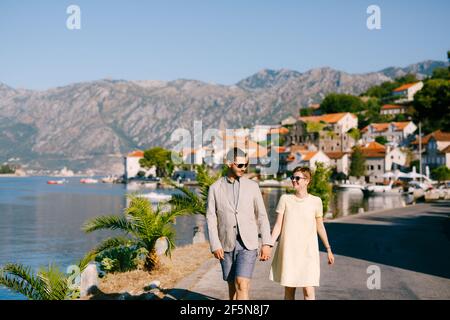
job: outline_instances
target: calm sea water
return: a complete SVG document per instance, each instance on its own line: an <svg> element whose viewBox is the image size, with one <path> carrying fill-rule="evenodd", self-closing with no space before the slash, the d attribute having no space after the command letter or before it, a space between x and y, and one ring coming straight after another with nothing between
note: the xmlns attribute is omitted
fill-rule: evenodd
<svg viewBox="0 0 450 320"><path fill-rule="evenodd" d="M22 263L30 266L35 270L40 266L53 262L57 264L64 270L70 265L75 263L88 251L103 239L115 233L105 231L98 231L91 234L86 234L80 229L87 219L100 215L121 213L126 204L126 194L130 192L123 184L96 184L88 185L79 183L79 178L69 178L67 184L59 185L47 185L48 177L4 178L3 176L0 180L0 265L10 262ZM362 194L351 192L339 192L333 196L330 207L336 217L357 213L360 207L366 211L387 208L399 207L410 200L397 196L363 198ZM198 222L204 223L204 217L198 217L190 216L178 218L175 225L176 235L176 244L180 246L192 243L193 229ZM274 212L278 201L283 191L279 189L262 188L262 193L272 226L276 217ZM11 292L4 288L0 288L0 299L23 299L20 295ZM169 194L174 191L157 189L153 192Z"/></svg>

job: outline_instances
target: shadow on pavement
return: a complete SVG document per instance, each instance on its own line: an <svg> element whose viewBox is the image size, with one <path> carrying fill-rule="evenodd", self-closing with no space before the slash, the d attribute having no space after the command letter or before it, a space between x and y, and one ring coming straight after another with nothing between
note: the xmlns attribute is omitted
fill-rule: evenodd
<svg viewBox="0 0 450 320"><path fill-rule="evenodd" d="M401 217L397 216L393 217L373 216L363 217L365 224L339 222L335 223L326 223L326 229L335 254L369 261L450 279L450 220L449 216L450 208L450 202L432 205L425 211L416 216ZM320 241L321 251L325 251Z"/></svg>
<svg viewBox="0 0 450 320"><path fill-rule="evenodd" d="M160 293L156 294L151 292L145 292L141 294L136 295L132 295L127 292L117 293L106 293L102 291L96 287L92 287L89 292L89 296L83 300L218 300L214 298L203 294L202 294L184 289L173 288L171 289L159 289Z"/></svg>
<svg viewBox="0 0 450 320"><path fill-rule="evenodd" d="M164 290L165 296L162 300L217 300L217 299L206 295L191 291L185 289L173 288L174 289Z"/></svg>

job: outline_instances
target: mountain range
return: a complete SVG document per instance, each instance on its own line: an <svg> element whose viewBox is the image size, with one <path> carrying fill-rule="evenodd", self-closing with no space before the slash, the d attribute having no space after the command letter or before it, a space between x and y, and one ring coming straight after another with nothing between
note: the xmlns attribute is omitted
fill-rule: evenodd
<svg viewBox="0 0 450 320"><path fill-rule="evenodd" d="M195 80L181 79L170 81L147 80L133 81L104 79L90 82L83 82L41 91L12 88L0 82L0 162L3 163L13 158L27 168L42 169L60 169L65 166L73 170L93 169L98 173L123 173L123 155L135 149L143 149L158 145L169 148L173 145L170 140L171 133L178 128L192 129L195 120L202 120L203 130L210 128L236 128L258 124L277 124L285 117L298 115L299 109L314 103L320 103L327 94L333 92L358 95L372 86L409 73L415 73L420 78L431 75L433 68L447 66L446 62L429 60L402 68L392 67L376 72L361 74L351 74L326 67L313 69L302 73L288 69L274 70L265 69L232 85L213 84Z"/></svg>

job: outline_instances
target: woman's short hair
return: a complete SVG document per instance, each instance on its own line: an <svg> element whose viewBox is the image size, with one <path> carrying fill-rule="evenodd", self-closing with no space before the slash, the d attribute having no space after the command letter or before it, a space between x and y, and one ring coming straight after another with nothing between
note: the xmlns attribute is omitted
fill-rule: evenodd
<svg viewBox="0 0 450 320"><path fill-rule="evenodd" d="M308 183L308 187L309 187L312 181L312 174L310 168L306 167L298 166L293 170L292 175L293 175L297 172L301 172L303 175L307 177L309 181Z"/></svg>

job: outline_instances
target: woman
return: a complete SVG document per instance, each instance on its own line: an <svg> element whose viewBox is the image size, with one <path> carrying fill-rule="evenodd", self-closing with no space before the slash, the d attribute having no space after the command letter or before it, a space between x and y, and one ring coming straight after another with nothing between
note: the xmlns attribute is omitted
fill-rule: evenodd
<svg viewBox="0 0 450 320"><path fill-rule="evenodd" d="M307 193L307 188L311 182L311 172L309 168L303 167L298 167L294 169L291 179L296 194L284 194L280 199L276 210L278 214L276 222L272 232L272 243L281 235L273 260L270 275L271 280L279 283L285 287L285 300L294 300L296 287L303 287L304 300L315 300L314 286L319 286L320 274L319 248L317 234L321 239L327 251L328 259L328 264L333 265L334 259L323 222L323 208L321 198Z"/></svg>

